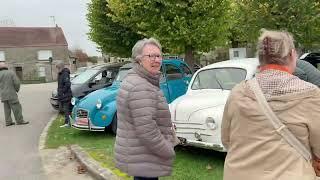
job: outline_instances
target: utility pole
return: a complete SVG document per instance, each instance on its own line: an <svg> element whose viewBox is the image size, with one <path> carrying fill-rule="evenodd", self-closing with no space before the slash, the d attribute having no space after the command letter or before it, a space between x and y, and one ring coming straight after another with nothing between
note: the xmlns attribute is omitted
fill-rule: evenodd
<svg viewBox="0 0 320 180"><path fill-rule="evenodd" d="M15 25L14 21L12 20L14 19L8 18L4 18L4 19L0 17L0 27L14 27Z"/></svg>
<svg viewBox="0 0 320 180"><path fill-rule="evenodd" d="M53 26L56 26L55 16L50 16L51 19L52 17Z"/></svg>

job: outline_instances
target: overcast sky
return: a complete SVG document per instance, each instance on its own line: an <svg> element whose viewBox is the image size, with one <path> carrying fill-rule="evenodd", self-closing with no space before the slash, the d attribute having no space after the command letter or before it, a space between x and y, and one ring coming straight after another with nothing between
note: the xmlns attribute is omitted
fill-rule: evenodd
<svg viewBox="0 0 320 180"><path fill-rule="evenodd" d="M69 45L69 49L80 48L84 50L89 55L101 55L97 50L95 44L89 40L86 34L89 30L88 23L86 19L87 8L87 4L91 0L0 0L0 26L9 26L13 25L17 27L21 26L26 27L32 26L33 27L50 27L54 26L53 18L49 16L54 16L56 24L62 28L65 34L67 41Z"/></svg>

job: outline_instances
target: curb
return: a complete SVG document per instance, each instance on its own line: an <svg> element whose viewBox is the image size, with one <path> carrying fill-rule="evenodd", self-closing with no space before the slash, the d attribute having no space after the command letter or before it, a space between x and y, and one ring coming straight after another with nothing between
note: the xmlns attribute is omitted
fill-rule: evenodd
<svg viewBox="0 0 320 180"><path fill-rule="evenodd" d="M112 173L113 172L108 169L102 168L97 161L96 161L90 157L89 156L80 146L76 145L72 145L69 147L71 152L72 152L82 165L84 165L87 171L95 178L99 180L120 180L120 178L116 175Z"/></svg>
<svg viewBox="0 0 320 180"><path fill-rule="evenodd" d="M71 152L80 163L85 166L86 170L96 179L101 180L121 180L121 178L114 174L108 169L102 168L99 163L90 157L80 146L76 145L70 145L69 148ZM39 141L39 145L38 147L39 151L44 150L45 148L45 144L49 128L52 124L59 114L60 113L58 113L53 116L50 119L46 126L43 130L40 136Z"/></svg>
<svg viewBox="0 0 320 180"><path fill-rule="evenodd" d="M43 130L41 134L39 139L39 143L38 147L39 151L45 149L45 144L47 136L47 135L49 128L52 124L54 120L58 117L59 113L56 114L52 116L47 124Z"/></svg>

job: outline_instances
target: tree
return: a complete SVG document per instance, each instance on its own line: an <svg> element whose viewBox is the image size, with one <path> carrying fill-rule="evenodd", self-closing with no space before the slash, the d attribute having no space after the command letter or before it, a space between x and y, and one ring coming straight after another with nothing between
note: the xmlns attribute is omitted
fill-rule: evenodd
<svg viewBox="0 0 320 180"><path fill-rule="evenodd" d="M88 56L88 61L94 64L98 63L98 57L96 56L90 56L89 58Z"/></svg>
<svg viewBox="0 0 320 180"><path fill-rule="evenodd" d="M144 38L143 36L134 32L129 28L124 26L117 22L113 22L111 18L108 14L112 14L108 6L107 0L92 0L88 5L88 11L87 18L89 22L90 31L88 34L90 39L96 43L102 51L102 52L122 57L129 57L131 54L131 49L138 39Z"/></svg>
<svg viewBox="0 0 320 180"><path fill-rule="evenodd" d="M89 59L88 55L84 52L83 51L82 49L75 49L73 52L74 56L76 57L79 62L88 62L89 60Z"/></svg>
<svg viewBox="0 0 320 180"><path fill-rule="evenodd" d="M297 43L304 49L313 49L320 46L319 42L320 40L320 4L319 0L292 0L288 1L278 0L235 0L236 8L234 12L233 17L237 18L233 30L240 38L236 39L241 41L256 42L257 38L259 35L259 30L263 28L275 30L286 30L291 33L292 33Z"/></svg>
<svg viewBox="0 0 320 180"><path fill-rule="evenodd" d="M112 20L120 23L147 37L154 37L160 40L165 52L176 53L185 53L185 61L193 68L194 51L202 51L207 52L213 49L217 46L225 46L227 41L228 31L230 24L230 20L229 16L230 10L230 0L147 0L109 0L109 7L111 11L109 14Z"/></svg>

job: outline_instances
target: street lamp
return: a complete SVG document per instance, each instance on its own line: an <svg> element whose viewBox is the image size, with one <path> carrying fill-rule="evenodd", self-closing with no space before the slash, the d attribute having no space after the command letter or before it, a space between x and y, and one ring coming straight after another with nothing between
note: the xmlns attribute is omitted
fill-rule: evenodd
<svg viewBox="0 0 320 180"><path fill-rule="evenodd" d="M49 57L50 68L51 74L51 79L53 82L53 77L52 68L52 64L53 58L51 57Z"/></svg>

